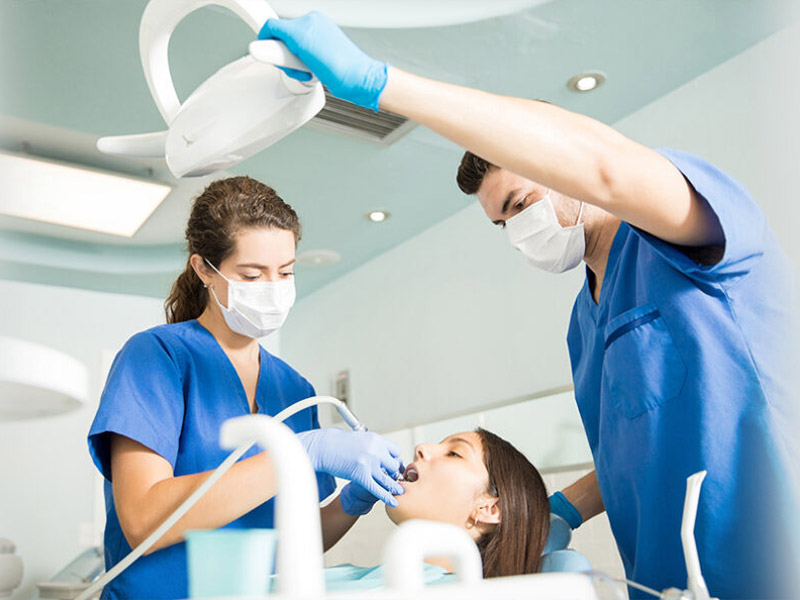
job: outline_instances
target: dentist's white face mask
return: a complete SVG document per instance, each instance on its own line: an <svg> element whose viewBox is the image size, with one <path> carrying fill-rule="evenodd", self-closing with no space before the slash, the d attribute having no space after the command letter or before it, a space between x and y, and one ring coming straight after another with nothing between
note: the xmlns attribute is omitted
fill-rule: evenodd
<svg viewBox="0 0 800 600"><path fill-rule="evenodd" d="M226 277L206 259L206 263L228 282L227 308L221 304L213 288L209 288L228 326L232 331L251 338L260 338L280 329L295 301L296 293L293 279L275 282L248 282L232 281Z"/></svg>
<svg viewBox="0 0 800 600"><path fill-rule="evenodd" d="M582 202L576 225L563 228L558 221L548 190L544 197L526 208L521 212L506 221L506 227L510 244L520 251L532 265L553 273L561 273L576 267L583 259L585 248L584 227L581 219L584 206Z"/></svg>

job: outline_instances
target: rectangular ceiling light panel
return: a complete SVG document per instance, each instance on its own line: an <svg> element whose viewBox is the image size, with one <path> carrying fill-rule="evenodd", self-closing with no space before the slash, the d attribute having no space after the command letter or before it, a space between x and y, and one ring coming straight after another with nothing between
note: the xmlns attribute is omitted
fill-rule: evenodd
<svg viewBox="0 0 800 600"><path fill-rule="evenodd" d="M7 215L127 237L132 237L164 199L171 190L170 186L16 155L0 153L0 213Z"/></svg>

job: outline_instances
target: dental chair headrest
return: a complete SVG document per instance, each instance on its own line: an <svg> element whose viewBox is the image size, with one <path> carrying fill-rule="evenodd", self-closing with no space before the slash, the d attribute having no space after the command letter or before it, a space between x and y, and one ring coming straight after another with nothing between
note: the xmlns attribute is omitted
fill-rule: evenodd
<svg viewBox="0 0 800 600"><path fill-rule="evenodd" d="M548 538L542 553L542 563L540 569L541 573L554 572L584 572L592 570L591 564L585 556L575 550L567 549L571 539L571 529L565 520L559 516L551 513L550 518L550 528Z"/></svg>
<svg viewBox="0 0 800 600"><path fill-rule="evenodd" d="M571 540L571 529L565 520L554 513L550 513L550 525L548 538L542 553L544 555L559 550L563 550L567 548Z"/></svg>

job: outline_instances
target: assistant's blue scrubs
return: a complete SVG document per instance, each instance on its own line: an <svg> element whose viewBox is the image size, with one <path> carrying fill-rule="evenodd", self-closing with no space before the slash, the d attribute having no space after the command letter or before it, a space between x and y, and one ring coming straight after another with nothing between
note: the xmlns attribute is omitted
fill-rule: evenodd
<svg viewBox="0 0 800 600"><path fill-rule="evenodd" d="M661 150L716 212L725 236L724 248L706 249L707 257L673 246L622 222L613 241L598 302L592 298L590 274L574 305L568 336L576 398L594 458L600 490L628 578L660 591L672 586L685 588L687 577L679 535L687 476L701 470L709 471L702 488L695 532L701 565L711 595L721 598L795 598L797 591L790 579L800 564L793 537L797 530L796 504L792 488L796 467L790 461L791 414L797 398L790 384L790 373L800 366L792 363L791 325L793 316L792 271L756 203L738 183L702 159L679 151ZM631 587L631 597L648 597Z"/></svg>
<svg viewBox="0 0 800 600"><path fill-rule="evenodd" d="M219 446L219 433L222 423L229 418L251 414L242 383L231 362L210 332L195 320L185 322L159 326L135 335L125 344L113 363L89 437L89 447L93 460L104 476L107 519L104 539L106 568L110 569L132 550L121 531L112 494L110 460L111 434L123 435L151 449L169 462L176 477L215 469L230 453ZM105 588L102 598L151 599L188 598L187 568L185 543L179 543L141 557ZM301 400L315 395L311 384L284 362L260 348L260 370L256 392L257 413L272 415ZM269 528L273 526L274 502L270 500L226 526L233 528ZM290 428L298 432L318 428L317 410L313 406L284 421ZM326 474L316 474L320 499L329 496L335 489L335 480ZM260 449L254 446L241 459L255 455Z"/></svg>

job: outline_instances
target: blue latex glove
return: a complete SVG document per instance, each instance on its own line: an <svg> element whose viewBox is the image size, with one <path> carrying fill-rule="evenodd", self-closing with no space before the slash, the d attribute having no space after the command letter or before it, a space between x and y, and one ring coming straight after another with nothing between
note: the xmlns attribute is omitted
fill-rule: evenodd
<svg viewBox="0 0 800 600"><path fill-rule="evenodd" d="M268 19L259 33L258 39L277 39L283 41L292 53L299 57L330 91L335 96L363 107L378 111L378 101L387 81L387 64L373 59L357 47L330 18L317 10L300 18L292 19ZM284 69L288 74L298 79L303 79L300 72Z"/></svg>
<svg viewBox="0 0 800 600"><path fill-rule="evenodd" d="M399 495L405 491L395 480L400 474L402 467L399 446L375 433L346 431L338 428L323 428L297 434L310 458L315 471L327 473L338 478L350 480L357 483L374 496L393 507L398 505L392 494Z"/></svg>
<svg viewBox="0 0 800 600"><path fill-rule="evenodd" d="M559 490L549 497L550 508L552 512L565 520L572 530L576 529L582 524L583 519L580 513Z"/></svg>
<svg viewBox="0 0 800 600"><path fill-rule="evenodd" d="M339 496L342 507L345 513L354 516L363 516L370 512L375 503L377 502L378 498L355 482L351 482L344 486Z"/></svg>

